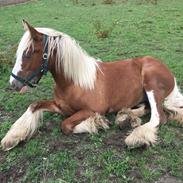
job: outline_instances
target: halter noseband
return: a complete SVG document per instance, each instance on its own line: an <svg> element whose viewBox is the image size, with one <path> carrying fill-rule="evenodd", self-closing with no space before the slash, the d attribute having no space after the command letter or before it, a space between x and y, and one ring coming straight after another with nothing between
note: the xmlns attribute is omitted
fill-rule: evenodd
<svg viewBox="0 0 183 183"><path fill-rule="evenodd" d="M30 87L35 87L35 85L30 82L30 81L40 73L44 74L45 76L48 71L48 35L45 35L44 33L43 38L43 42L44 46L42 58L42 63L40 67L34 71L33 71L31 75L27 76L26 78L20 77L12 73L11 72L11 76L13 76L13 77L24 85L28 85Z"/></svg>

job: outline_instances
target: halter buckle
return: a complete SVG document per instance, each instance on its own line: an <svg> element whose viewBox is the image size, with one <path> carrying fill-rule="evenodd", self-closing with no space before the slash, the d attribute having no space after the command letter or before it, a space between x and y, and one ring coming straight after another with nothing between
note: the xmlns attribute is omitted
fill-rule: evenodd
<svg viewBox="0 0 183 183"><path fill-rule="evenodd" d="M48 59L48 54L46 53L44 53L42 57L43 57L44 60Z"/></svg>

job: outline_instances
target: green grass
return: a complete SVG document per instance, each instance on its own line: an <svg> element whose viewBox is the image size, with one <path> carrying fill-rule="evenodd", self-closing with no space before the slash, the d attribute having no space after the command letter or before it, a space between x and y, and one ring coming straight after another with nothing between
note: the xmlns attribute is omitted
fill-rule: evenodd
<svg viewBox="0 0 183 183"><path fill-rule="evenodd" d="M173 72L176 77L181 88L183 87L183 26L182 22L183 12L183 0L159 0L157 6L142 0L113 0L111 4L106 3L102 0L35 0L30 3L0 8L0 121L0 138L1 140L11 125L26 109L31 103L37 100L51 98L53 93L52 86L52 78L48 75L42 79L38 88L31 90L23 96L11 90L8 82L9 78L9 74L13 66L16 47L24 31L21 24L22 19L27 19L33 26L51 27L73 36L88 53L105 61L128 58L146 55L150 55L161 59ZM79 182L153 182L167 174L183 181L183 138L182 127L174 122L171 122L161 127L159 131L159 144L144 150L140 149L130 150L126 148L123 142L126 132L119 130L117 126L113 125L110 130L102 131L98 134L94 135L87 134L66 136L62 134L59 128L62 117L56 114L45 113L44 118L44 123L37 134L28 142L21 144L9 152L4 152L0 151L0 182L4 181L9 182ZM97 35L99 31L101 33L107 30L110 30L105 39ZM113 116L108 117L113 121Z"/></svg>

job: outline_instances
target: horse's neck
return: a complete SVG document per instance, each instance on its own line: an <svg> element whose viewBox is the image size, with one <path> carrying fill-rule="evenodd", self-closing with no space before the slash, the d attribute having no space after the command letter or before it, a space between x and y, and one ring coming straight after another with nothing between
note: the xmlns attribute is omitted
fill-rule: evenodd
<svg viewBox="0 0 183 183"><path fill-rule="evenodd" d="M72 82L65 78L64 73L64 71L62 67L58 72L58 68L57 70L55 65L56 63L56 59L54 55L53 57L49 59L49 71L50 71L57 86L63 90L73 84Z"/></svg>
<svg viewBox="0 0 183 183"><path fill-rule="evenodd" d="M74 43L71 42L71 48L66 44L68 46L63 46L63 48L56 48L52 54L50 54L51 57L49 62L50 66L50 71L52 74L55 80L56 84L61 83L61 85L68 86L68 84L73 84L80 87L84 89L93 89L95 84L97 69L98 69L98 65L95 59L87 55L79 46L73 45ZM59 51L58 53L56 52Z"/></svg>

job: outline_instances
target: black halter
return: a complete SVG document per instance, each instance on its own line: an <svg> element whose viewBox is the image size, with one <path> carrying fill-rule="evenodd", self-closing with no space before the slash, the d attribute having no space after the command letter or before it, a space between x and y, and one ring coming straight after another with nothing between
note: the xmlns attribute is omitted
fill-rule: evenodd
<svg viewBox="0 0 183 183"><path fill-rule="evenodd" d="M42 63L40 67L34 71L33 71L31 75L27 76L26 78L20 77L12 73L11 72L11 76L13 76L13 77L24 85L28 85L30 87L35 87L35 85L30 82L30 81L40 73L44 74L45 76L48 71L48 35L43 35L43 40L44 48L42 58Z"/></svg>

